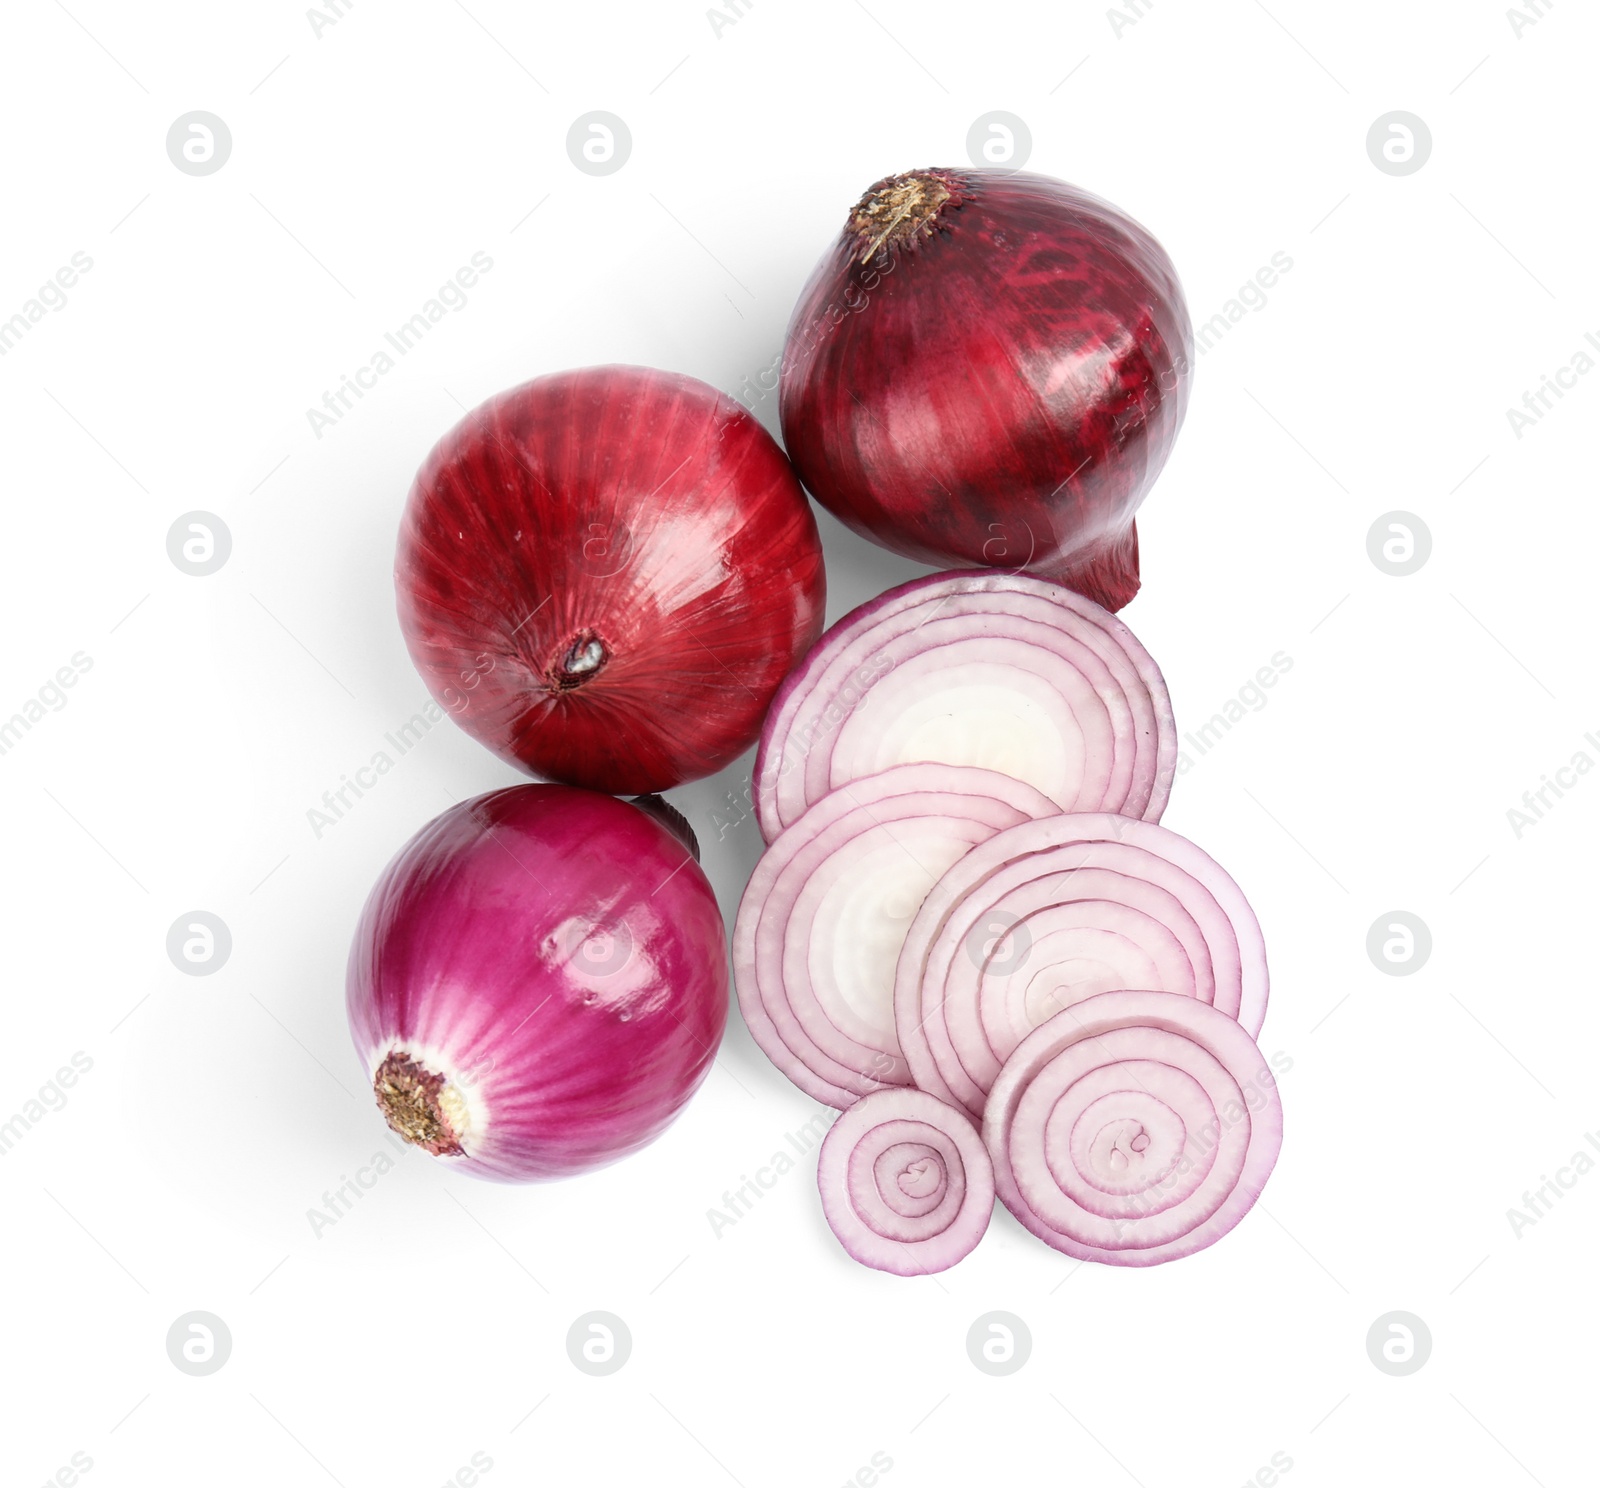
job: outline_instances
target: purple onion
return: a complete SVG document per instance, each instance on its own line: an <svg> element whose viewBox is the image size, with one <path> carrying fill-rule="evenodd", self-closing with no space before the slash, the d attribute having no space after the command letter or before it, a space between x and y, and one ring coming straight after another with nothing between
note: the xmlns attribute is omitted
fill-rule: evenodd
<svg viewBox="0 0 1600 1488"><path fill-rule="evenodd" d="M354 1039L385 1120L399 1135L464 1172L500 1181L530 1181L572 1175L607 1164L647 1144L669 1124L708 1073L726 1022L728 993L724 928L711 886L681 839L647 811L615 798L567 786L540 784L503 789L455 806L424 827L387 866L368 900L351 950L346 1001Z"/></svg>

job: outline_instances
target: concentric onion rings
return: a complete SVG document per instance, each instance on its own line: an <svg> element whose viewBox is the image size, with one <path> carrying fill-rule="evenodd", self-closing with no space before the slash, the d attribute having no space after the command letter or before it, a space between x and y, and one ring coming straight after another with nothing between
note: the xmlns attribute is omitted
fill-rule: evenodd
<svg viewBox="0 0 1600 1488"><path fill-rule="evenodd" d="M1083 996L1140 983L1212 1003L1256 1034L1264 1020L1268 983L1264 942L1253 912L1232 878L1202 849L1162 826L1107 813L1059 815L1020 825L987 840L954 864L925 899L906 937L896 972L895 1009L900 1048L916 1085L979 1116L999 1067L1031 1027ZM1055 965L1062 973L1030 1003L997 984L999 976L1038 976ZM1080 968L1067 963L1097 959L1082 944L1096 933L1111 953ZM1067 944L1044 940L1035 955L1031 935L1068 936Z"/></svg>
<svg viewBox="0 0 1600 1488"><path fill-rule="evenodd" d="M1008 676L1014 686L1028 669L1038 674L1021 692L1055 689L1078 697L1089 738L1063 740L1064 749L1082 749L1081 772L1070 799L1056 797L1060 809L1115 811L1149 820L1159 819L1171 790L1178 753L1170 699L1160 669L1123 621L1077 593L1027 576L980 570L931 575L898 587L852 612L828 631L781 688L763 732L755 769L755 805L763 836L770 842L831 786L904 760L932 760L1006 768L998 759L958 757L927 736L897 740L875 722L863 724L857 714L879 686L893 688L896 672L906 669L909 700L934 710L946 660L959 673L967 655L991 660L967 668L992 683ZM905 710L894 705L884 711L891 722Z"/></svg>
<svg viewBox="0 0 1600 1488"><path fill-rule="evenodd" d="M964 1114L920 1090L904 1088L877 1092L860 1099L835 1121L820 1146L817 1181L827 1222L847 1252L862 1264L901 1276L926 1275L949 1268L969 1253L982 1238L992 1213L995 1193L990 1157L976 1129Z"/></svg>
<svg viewBox="0 0 1600 1488"><path fill-rule="evenodd" d="M1282 1114L1274 1076L1249 1033L1225 1014L1191 997L1165 992L1123 990L1087 998L1041 1024L1016 1047L991 1088L982 1127L999 1197L1026 1228L1057 1250L1084 1260L1145 1267L1188 1255L1213 1243L1238 1223L1262 1191L1282 1144Z"/></svg>
<svg viewBox="0 0 1600 1488"><path fill-rule="evenodd" d="M1026 820L1055 812L1053 803L1032 787L992 771L934 764L902 765L826 795L781 836L756 865L741 901L733 933L734 985L746 1024L757 1043L780 1070L815 1099L842 1108L873 1090L912 1083L895 1031L894 978L901 942L924 896L945 869L976 844Z"/></svg>

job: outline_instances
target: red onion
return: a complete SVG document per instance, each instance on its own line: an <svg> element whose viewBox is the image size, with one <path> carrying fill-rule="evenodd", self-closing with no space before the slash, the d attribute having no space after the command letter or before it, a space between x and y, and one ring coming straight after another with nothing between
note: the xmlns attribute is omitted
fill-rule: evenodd
<svg viewBox="0 0 1600 1488"><path fill-rule="evenodd" d="M727 1008L726 950L721 916L710 884L673 831L630 803L559 784L507 788L455 806L424 827L388 865L367 902L351 951L346 999L353 1037L386 1121L403 1138L475 1176L517 1182L570 1175L608 1163L648 1143L670 1122L707 1074L722 1034Z"/></svg>
<svg viewBox="0 0 1600 1488"><path fill-rule="evenodd" d="M734 983L745 1020L756 1042L783 1073L815 1099L843 1108L880 1087L912 1084L895 1030L894 975L904 935L925 895L944 872L975 844L1019 823L1055 812L1054 804L1030 786L990 770L915 763L850 783L823 798L782 834L756 865L741 901L733 936Z"/></svg>
<svg viewBox="0 0 1600 1488"><path fill-rule="evenodd" d="M787 460L766 431L737 403L689 377L634 367L599 367L542 377L490 400L462 420L433 450L416 478L402 526L395 568L401 623L410 652L434 698L471 734L511 764L548 778L616 793L655 792L720 770L753 743L776 687L820 631L825 581L814 518Z"/></svg>
<svg viewBox="0 0 1600 1488"><path fill-rule="evenodd" d="M1080 1001L1033 1030L1013 1051L990 1092L982 1126L999 1196L1023 1225L1054 1248L1081 1259L1143 1267L1186 1256L1211 1244L1236 1225L1258 1198L1282 1146L1282 1114L1275 1079L1250 1034L1233 1019L1195 999L1165 992L1120 990Z"/></svg>
<svg viewBox="0 0 1600 1488"><path fill-rule="evenodd" d="M1052 798L1062 810L1112 811L1156 821L1165 808L1177 764L1177 738L1168 691L1158 667L1126 625L1089 599L1035 578L978 571L928 576L897 587L847 615L832 627L784 684L765 725L755 765L755 806L768 842L829 790L902 762L928 760L993 768L1027 781Z"/></svg>
<svg viewBox="0 0 1600 1488"><path fill-rule="evenodd" d="M995 1192L991 1162L982 1139L965 1115L917 1089L895 1089L866 1095L833 1123L820 1147L817 1179L827 1222L847 1253L865 1265L901 1276L928 1275L948 1268L972 1251L984 1234L992 1214Z"/></svg>
<svg viewBox="0 0 1600 1488"><path fill-rule="evenodd" d="M1168 458L1187 404L1193 335L1179 282L1168 256L1146 230L1107 202L1049 177L1003 170L933 168L884 179L867 191L804 289L790 322L780 377L780 413L788 452L811 494L855 531L895 551L934 565L981 563L1057 579L1116 611L1138 591L1138 552L1133 515Z"/></svg>
<svg viewBox="0 0 1600 1488"><path fill-rule="evenodd" d="M896 971L895 1016L902 1052L916 1085L979 1116L1002 1064L1030 1031L1063 1008L1110 989L1145 985L1214 1005L1255 1035L1264 1020L1268 988L1265 947L1255 915L1234 880L1197 845L1157 824L1104 814L1053 816L997 833L955 863L928 894L906 935Z"/></svg>

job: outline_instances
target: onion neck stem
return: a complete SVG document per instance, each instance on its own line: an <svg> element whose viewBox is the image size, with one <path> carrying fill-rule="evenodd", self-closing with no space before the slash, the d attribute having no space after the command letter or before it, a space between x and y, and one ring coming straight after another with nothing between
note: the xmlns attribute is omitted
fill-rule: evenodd
<svg viewBox="0 0 1600 1488"><path fill-rule="evenodd" d="M585 629L572 636L547 670L547 677L552 690L559 692L571 691L596 678L609 662L611 654L604 641L593 630Z"/></svg>
<svg viewBox="0 0 1600 1488"><path fill-rule="evenodd" d="M945 172L929 170L890 177L878 183L863 196L852 212L850 227L862 248L859 261L865 263L885 247L894 250L932 233L941 211L955 194Z"/></svg>

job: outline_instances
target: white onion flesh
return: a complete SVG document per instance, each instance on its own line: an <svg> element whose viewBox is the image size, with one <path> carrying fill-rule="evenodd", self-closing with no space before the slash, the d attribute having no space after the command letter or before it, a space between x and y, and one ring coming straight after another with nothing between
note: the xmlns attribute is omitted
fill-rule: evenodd
<svg viewBox="0 0 1600 1488"><path fill-rule="evenodd" d="M740 904L733 935L734 983L743 1015L754 1039L777 1067L812 1097L842 1109L879 1088L913 1083L899 1044L894 1007L895 979L904 939L928 892L972 847L1015 825L1056 812L1053 802L1028 785L995 772L935 764L901 766L848 784L822 798L781 836L757 864Z"/></svg>
<svg viewBox="0 0 1600 1488"><path fill-rule="evenodd" d="M899 764L923 761L997 769L1033 784L1065 811L1113 811L1154 821L1164 809L1176 768L1177 738L1166 686L1155 663L1122 621L1071 590L1023 576L981 571L936 575L902 586L849 614L827 633L782 688L763 732L755 780L756 809L763 834L769 842L831 788Z"/></svg>

